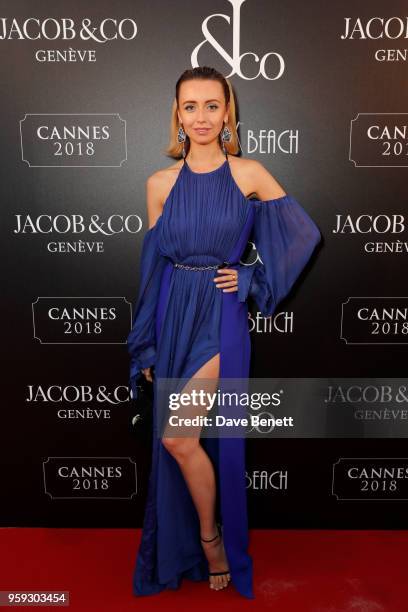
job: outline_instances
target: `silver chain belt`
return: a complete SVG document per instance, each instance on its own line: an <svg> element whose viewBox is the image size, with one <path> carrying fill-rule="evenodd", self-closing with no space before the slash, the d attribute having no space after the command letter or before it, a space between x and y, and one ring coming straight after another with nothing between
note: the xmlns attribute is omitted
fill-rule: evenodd
<svg viewBox="0 0 408 612"><path fill-rule="evenodd" d="M183 264L178 263L174 263L174 267L191 270L201 270L216 269L220 267L225 267L229 265L229 262L224 261L222 264L213 265L201 266L191 266Z"/></svg>

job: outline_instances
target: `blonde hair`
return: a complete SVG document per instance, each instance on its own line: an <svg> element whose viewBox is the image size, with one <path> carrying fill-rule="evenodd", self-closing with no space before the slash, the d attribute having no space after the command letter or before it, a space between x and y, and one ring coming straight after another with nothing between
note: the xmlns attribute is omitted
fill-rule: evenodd
<svg viewBox="0 0 408 612"><path fill-rule="evenodd" d="M230 83L220 72L210 67L204 66L184 71L176 83L176 90L171 112L170 131L170 139L169 144L165 152L169 156L178 159L182 158L183 143L178 143L177 136L180 125L177 114L179 95L179 90L182 82L194 79L213 80L220 82L223 88L226 106L229 102L228 121L226 124L231 132L231 138L229 142L224 141L224 146L229 154L236 155L239 151L239 141L236 126L236 108L234 92ZM187 155L190 145L190 139L186 133L185 148ZM219 138L220 147L222 143L220 133Z"/></svg>

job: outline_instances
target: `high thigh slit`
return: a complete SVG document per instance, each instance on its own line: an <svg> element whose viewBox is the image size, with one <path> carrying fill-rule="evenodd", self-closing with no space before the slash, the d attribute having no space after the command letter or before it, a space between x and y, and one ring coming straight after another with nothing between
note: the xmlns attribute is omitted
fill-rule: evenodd
<svg viewBox="0 0 408 612"><path fill-rule="evenodd" d="M146 232L142 248L140 292L134 311L132 329L127 341L131 357L130 382L133 395L137 395L136 382L143 368L154 365L153 389L154 395L152 441L152 459L142 533L133 576L134 595L150 595L166 589L178 589L183 579L208 581L208 563L200 542L199 517L178 463L161 442L158 425L158 380L190 380L202 366L219 352L219 390L223 390L229 379L238 379L244 392L249 375L251 348L248 323L248 297L254 297L263 316L270 316L291 287L305 265L320 238L318 228L297 201L288 195L270 201L248 200L239 189L232 176L228 159L220 167L209 173L195 173L184 163L155 226ZM245 434L233 436L202 436L201 442L214 466L217 485L217 520L223 524L223 538L232 584L243 597L254 598L252 559L248 551L249 540L246 491ZM217 267L224 263L226 267L239 270L238 292L223 292L213 280ZM252 232L262 262L245 267L239 263Z"/></svg>
<svg viewBox="0 0 408 612"><path fill-rule="evenodd" d="M183 394L191 393L192 389L209 393L214 393L218 387L219 381L220 367L219 363L215 376L207 376L202 373L202 369L212 361L216 357L221 355L218 351L203 364L189 377L187 381L183 381L183 386L178 393ZM179 428L173 427L167 422L163 429L162 438L183 437L199 437L201 436L202 426L183 426ZM177 416L183 418L192 418L196 416L209 416L211 413L207 405L195 407L185 403L177 410ZM215 386L214 381L217 383Z"/></svg>

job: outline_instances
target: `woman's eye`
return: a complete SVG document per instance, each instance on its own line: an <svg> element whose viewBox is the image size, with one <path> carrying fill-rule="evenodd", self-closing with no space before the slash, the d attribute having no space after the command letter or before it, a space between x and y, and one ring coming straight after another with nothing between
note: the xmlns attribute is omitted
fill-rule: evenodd
<svg viewBox="0 0 408 612"><path fill-rule="evenodd" d="M218 107L219 106L215 104L211 104L210 106L209 104L209 108L213 109L217 109ZM190 110L188 109L194 108L193 105L187 105L185 108L185 110Z"/></svg>

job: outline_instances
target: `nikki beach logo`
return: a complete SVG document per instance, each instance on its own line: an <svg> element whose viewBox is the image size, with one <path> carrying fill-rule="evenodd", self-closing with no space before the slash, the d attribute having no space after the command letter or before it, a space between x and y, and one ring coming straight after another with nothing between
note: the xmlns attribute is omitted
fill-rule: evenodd
<svg viewBox="0 0 408 612"><path fill-rule="evenodd" d="M240 17L241 5L247 0L228 0L233 7L232 28L233 39L232 52L232 56L227 52L215 38L208 29L208 23L212 18L219 17L224 18L230 25L231 19L229 15L219 13L210 15L202 22L202 29L205 39L196 46L191 55L192 68L199 67L198 57L198 53L202 46L208 42L232 68L231 72L225 77L228 78L236 73L241 79L249 80L253 80L257 78L261 75L266 79L271 80L278 80L282 75L285 68L285 63L282 55L276 52L267 52L261 59L255 52L250 52L240 53ZM247 56L252 56L254 60L255 64L259 63L259 71L253 76L245 76L242 71L241 66L242 60ZM271 56L275 59L272 62L274 72L273 76L269 76L266 72L266 60Z"/></svg>

